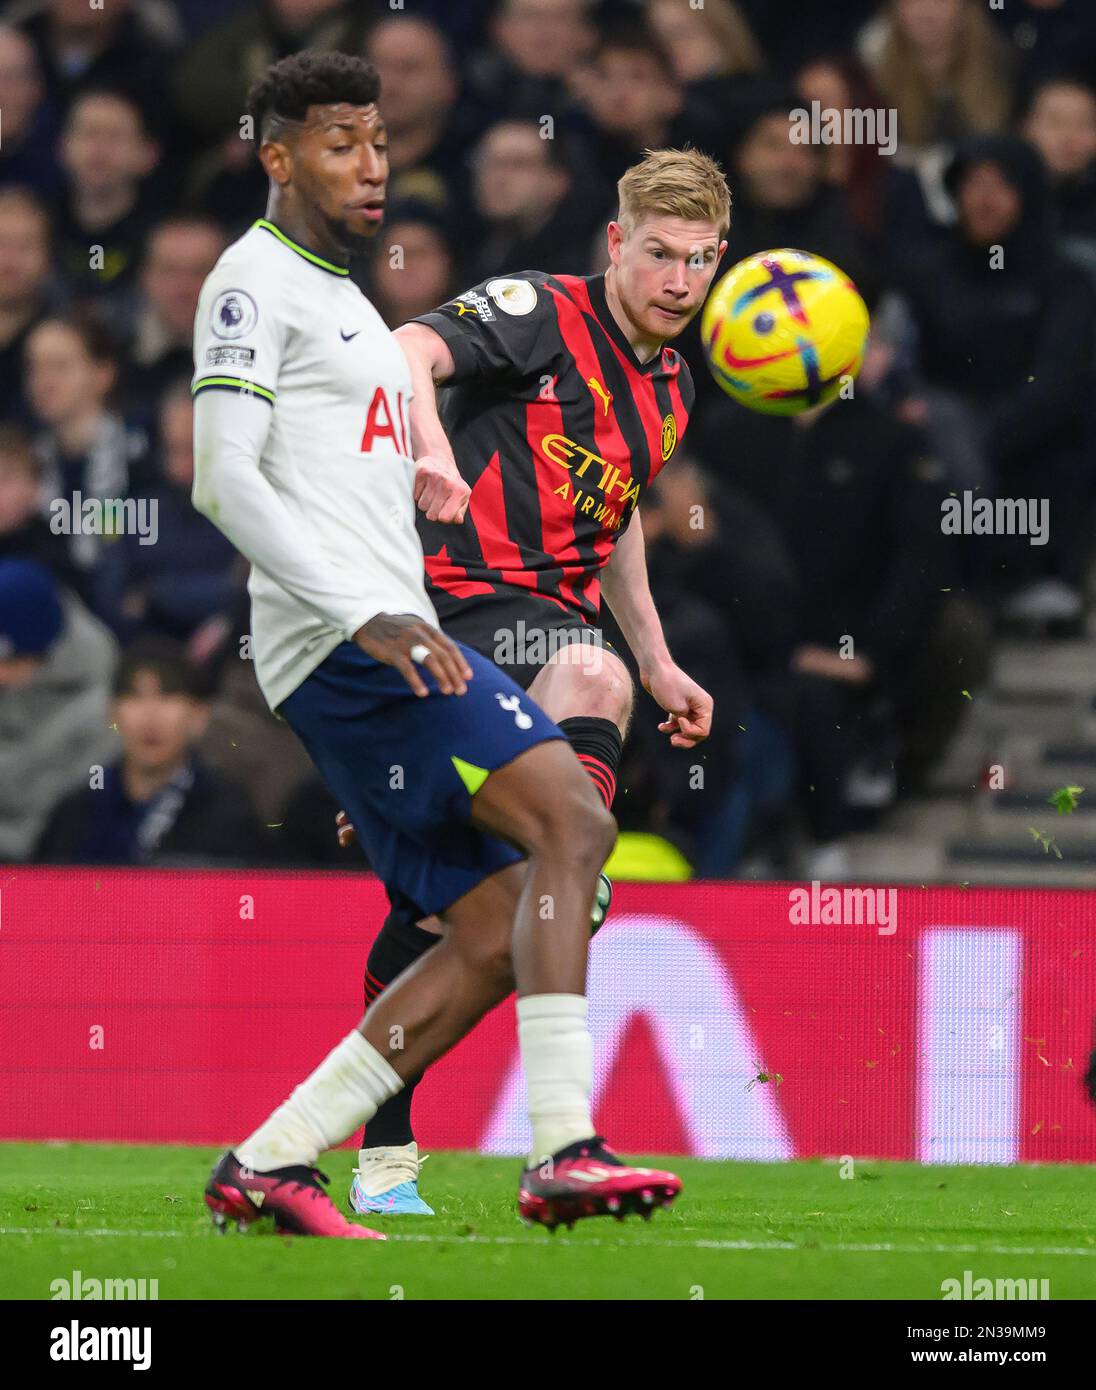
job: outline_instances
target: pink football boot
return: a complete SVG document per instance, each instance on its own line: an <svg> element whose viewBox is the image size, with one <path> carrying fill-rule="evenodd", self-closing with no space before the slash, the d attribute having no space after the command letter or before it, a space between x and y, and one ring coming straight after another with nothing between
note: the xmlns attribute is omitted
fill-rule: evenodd
<svg viewBox="0 0 1096 1390"><path fill-rule="evenodd" d="M612 1215L621 1221L627 1213L636 1212L648 1220L655 1205L669 1207L683 1186L679 1177L669 1172L625 1165L607 1146L601 1137L595 1136L567 1147L534 1168L526 1169L521 1176L518 1200L519 1213L527 1224L540 1223L552 1230L561 1223L571 1227L576 1220L597 1215Z"/></svg>
<svg viewBox="0 0 1096 1390"><path fill-rule="evenodd" d="M299 1165L258 1172L243 1167L230 1150L220 1160L212 1172L203 1195L214 1224L222 1233L233 1220L241 1232L262 1218L272 1218L277 1232L284 1234L361 1239L386 1239L383 1234L347 1221L320 1185L329 1181L318 1169Z"/></svg>

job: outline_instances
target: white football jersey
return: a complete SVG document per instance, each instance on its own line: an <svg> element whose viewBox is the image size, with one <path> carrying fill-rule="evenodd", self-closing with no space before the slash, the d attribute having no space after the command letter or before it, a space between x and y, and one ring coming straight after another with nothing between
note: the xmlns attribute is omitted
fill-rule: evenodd
<svg viewBox="0 0 1096 1390"><path fill-rule="evenodd" d="M206 400L206 428L195 430L196 498L203 478L213 485L206 511L251 561L252 639L258 683L273 709L337 646L376 613L409 613L438 624L425 588L422 546L416 533L410 422L411 379L406 359L389 329L343 268L320 259L262 218L224 252L202 288L195 320L193 391L198 412ZM218 468L245 478L233 453L235 416L241 420L240 439L257 438L254 465L276 495L263 488L262 508L250 515L253 498L244 486L218 488ZM269 428L256 403L270 410ZM248 487L263 487L253 470Z"/></svg>

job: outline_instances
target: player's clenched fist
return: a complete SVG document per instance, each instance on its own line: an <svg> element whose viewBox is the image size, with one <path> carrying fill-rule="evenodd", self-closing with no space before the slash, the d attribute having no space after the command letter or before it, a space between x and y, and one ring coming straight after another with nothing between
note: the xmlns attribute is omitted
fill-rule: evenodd
<svg viewBox="0 0 1096 1390"><path fill-rule="evenodd" d="M430 693L416 667L422 664L434 675L441 693L464 695L467 690L466 682L473 674L459 647L444 634L421 619L411 615L378 614L355 632L353 640L366 654L399 670L416 696L425 697Z"/></svg>
<svg viewBox="0 0 1096 1390"><path fill-rule="evenodd" d="M413 494L418 507L426 514L428 520L446 523L458 523L463 520L470 496L471 490L458 471L453 459L438 455L425 455L416 460Z"/></svg>

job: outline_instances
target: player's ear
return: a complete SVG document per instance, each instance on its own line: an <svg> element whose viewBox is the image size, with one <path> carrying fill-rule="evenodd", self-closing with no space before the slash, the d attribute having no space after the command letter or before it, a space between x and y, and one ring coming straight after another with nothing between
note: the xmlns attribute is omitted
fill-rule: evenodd
<svg viewBox="0 0 1096 1390"><path fill-rule="evenodd" d="M610 258L615 264L625 236L624 229L618 221L612 221L608 224L607 233L607 241Z"/></svg>
<svg viewBox="0 0 1096 1390"><path fill-rule="evenodd" d="M289 182L291 166L291 153L287 144L281 141L271 140L263 143L259 150L259 158L265 172L274 182L282 186Z"/></svg>

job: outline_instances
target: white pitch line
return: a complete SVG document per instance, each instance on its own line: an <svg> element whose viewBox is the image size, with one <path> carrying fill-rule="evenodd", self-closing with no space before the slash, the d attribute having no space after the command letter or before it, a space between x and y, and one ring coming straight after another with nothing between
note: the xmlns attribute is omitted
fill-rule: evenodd
<svg viewBox="0 0 1096 1390"><path fill-rule="evenodd" d="M703 1249L733 1251L778 1251L803 1253L975 1254L1069 1257L1096 1257L1096 1247L1034 1247L964 1244L902 1245L891 1243L802 1243L775 1241L721 1240L674 1240L646 1239L636 1243L595 1238L578 1241L559 1236L552 1239L548 1248L561 1245L570 1248L605 1247L616 1249ZM204 1232L136 1230L0 1227L0 1235L114 1238L180 1238L188 1236L205 1236ZM527 1246L539 1237L532 1233L528 1236L434 1235L423 1233L390 1234L387 1239L393 1243L463 1244Z"/></svg>

